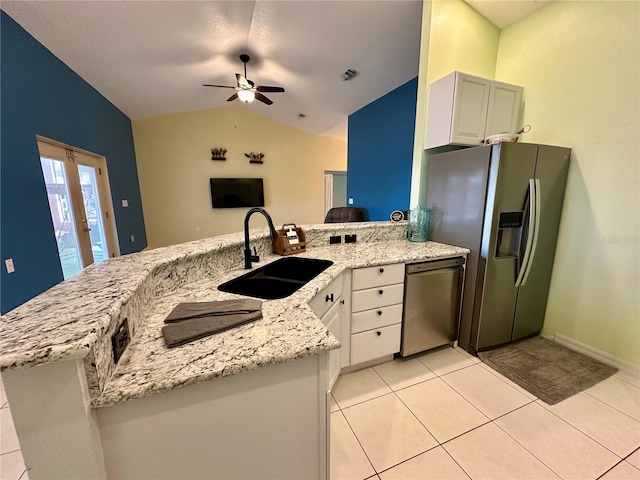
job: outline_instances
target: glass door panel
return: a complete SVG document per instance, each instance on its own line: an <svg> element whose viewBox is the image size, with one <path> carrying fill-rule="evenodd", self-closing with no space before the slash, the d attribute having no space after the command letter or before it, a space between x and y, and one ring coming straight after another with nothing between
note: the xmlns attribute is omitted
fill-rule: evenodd
<svg viewBox="0 0 640 480"><path fill-rule="evenodd" d="M104 260L109 257L101 208L95 167L80 164L78 170L83 200L86 216L86 223L85 227L89 229L89 233L93 258L96 262Z"/></svg>
<svg viewBox="0 0 640 480"><path fill-rule="evenodd" d="M41 157L41 162L54 229L59 255L65 280L81 271L83 267L72 209L69 187L63 162L52 158Z"/></svg>

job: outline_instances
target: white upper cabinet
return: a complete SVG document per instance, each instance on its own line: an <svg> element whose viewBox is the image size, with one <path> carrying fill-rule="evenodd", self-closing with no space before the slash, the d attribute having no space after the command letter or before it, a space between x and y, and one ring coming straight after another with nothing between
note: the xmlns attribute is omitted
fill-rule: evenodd
<svg viewBox="0 0 640 480"><path fill-rule="evenodd" d="M456 71L430 84L429 89L429 99L425 148L432 148L450 144L459 145L479 145L487 136L504 132L515 132L518 128L518 123L523 91L522 87L466 74Z"/></svg>

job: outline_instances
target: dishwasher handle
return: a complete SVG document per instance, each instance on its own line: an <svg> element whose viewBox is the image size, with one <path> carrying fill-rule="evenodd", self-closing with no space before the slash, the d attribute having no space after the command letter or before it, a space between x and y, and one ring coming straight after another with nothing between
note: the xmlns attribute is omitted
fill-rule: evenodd
<svg viewBox="0 0 640 480"><path fill-rule="evenodd" d="M416 274L429 271L453 267L460 266L464 265L465 261L463 257L457 257L457 258L442 260L436 260L432 261L409 264L406 265L406 274L409 275Z"/></svg>

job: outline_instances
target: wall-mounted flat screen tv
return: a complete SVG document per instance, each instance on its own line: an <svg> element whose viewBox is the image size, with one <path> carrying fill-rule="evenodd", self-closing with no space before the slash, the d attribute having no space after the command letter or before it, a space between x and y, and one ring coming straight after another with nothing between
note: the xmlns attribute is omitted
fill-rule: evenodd
<svg viewBox="0 0 640 480"><path fill-rule="evenodd" d="M265 205L264 201L263 178L210 178L210 183L212 203L212 208L261 207Z"/></svg>

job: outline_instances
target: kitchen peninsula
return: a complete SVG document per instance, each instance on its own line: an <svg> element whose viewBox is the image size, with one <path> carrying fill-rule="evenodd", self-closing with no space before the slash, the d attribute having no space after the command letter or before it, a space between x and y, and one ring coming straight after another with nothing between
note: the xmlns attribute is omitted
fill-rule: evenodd
<svg viewBox="0 0 640 480"><path fill-rule="evenodd" d="M262 320L167 350L160 331L164 319L177 303L230 299L238 296L217 291L217 285L243 274L242 234L232 234L138 253L95 264L0 318L0 366L30 478L327 478L328 430L327 372L329 354L341 345L308 305L324 289L351 269L467 255L468 250L432 242L414 243L406 242L406 224L381 223L305 225L308 251L300 256L332 260L334 264L292 295L281 300L264 301ZM282 258L272 254L267 229L251 230L251 246L256 246L264 264ZM111 337L126 319L132 341L115 365ZM357 243L329 246L329 235L357 234Z"/></svg>

